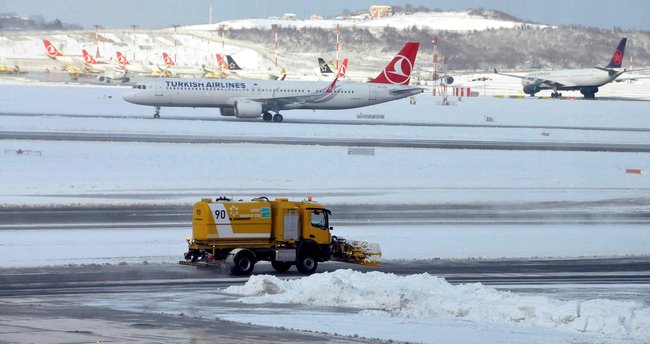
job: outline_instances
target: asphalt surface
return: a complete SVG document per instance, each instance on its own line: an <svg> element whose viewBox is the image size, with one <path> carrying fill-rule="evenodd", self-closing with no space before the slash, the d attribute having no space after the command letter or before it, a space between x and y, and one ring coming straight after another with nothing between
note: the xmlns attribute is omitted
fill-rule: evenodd
<svg viewBox="0 0 650 344"><path fill-rule="evenodd" d="M576 126L524 125L513 125L493 123L477 124L451 123L423 122L403 122L370 120L364 119L349 120L337 119L331 120L319 118L309 119L305 119L285 118L282 123L298 124L341 125L356 125L415 127L441 127L464 128L486 128L509 129L529 129L552 130L565 130L619 132L650 132L650 128L610 127ZM222 122L261 122L261 119L243 119L221 116L216 114L213 116L184 116L170 115L161 117L162 120L201 121ZM0 116L48 117L89 118L103 118L124 119L126 115L108 115L94 116L73 114L39 113L0 113ZM141 119L152 119L152 116L137 116L129 115L128 118ZM278 123L271 122L270 125L278 125Z"/></svg>
<svg viewBox="0 0 650 344"><path fill-rule="evenodd" d="M412 224L544 224L579 223L595 224L600 223L643 224L650 223L650 212L639 210L646 207L650 202L649 198L644 198L586 202L548 202L517 204L417 204L407 205L385 204L361 205L333 205L329 207L332 212L331 223L334 227L338 225L391 224L398 225L406 223ZM0 230L79 228L79 229L114 228L184 227L191 223L191 205L151 205L111 206L102 206L20 207L0 207ZM165 195L156 194L156 198L165 198ZM200 199L203 195L195 195L194 199ZM603 207L608 208L607 212L602 211Z"/></svg>
<svg viewBox="0 0 650 344"><path fill-rule="evenodd" d="M218 342L241 343L297 342L322 343L378 342L374 339L355 338L299 332L234 323L184 313L168 312L155 312L145 309L126 310L112 307L109 295L118 295L121 299L140 298L144 296L175 295L216 295L211 303L227 302L224 307L233 307L226 301L219 301L218 289L244 283L247 279L228 275L225 268L200 268L170 264L139 264L135 265L96 265L9 269L0 269L0 336L5 343L136 342L181 343L211 343ZM539 260L444 260L388 262L379 269L360 267L361 271L376 270L402 275L427 272L442 277L452 284L479 282L507 290L518 284L526 285L522 292L543 293L558 285L567 284L573 285L612 284L638 285L633 300L649 305L650 299L647 286L650 282L650 257L639 258ZM275 274L269 264L261 263L256 266L257 274ZM339 263L324 263L319 266L319 272L342 268ZM302 278L293 268L289 272L276 275L286 278ZM577 297L585 297L584 292Z"/></svg>
<svg viewBox="0 0 650 344"><path fill-rule="evenodd" d="M650 152L650 143L646 144L563 142L525 141L495 141L473 140L436 140L414 139L387 139L357 138L353 139L341 138L316 138L228 136L187 134L179 135L174 134L118 133L101 133L34 131L0 131L0 140L41 140L64 141L103 142L136 142L159 143L242 143L296 145L338 146L351 147L417 148L438 149L469 149L492 150L526 150L561 151L616 152Z"/></svg>

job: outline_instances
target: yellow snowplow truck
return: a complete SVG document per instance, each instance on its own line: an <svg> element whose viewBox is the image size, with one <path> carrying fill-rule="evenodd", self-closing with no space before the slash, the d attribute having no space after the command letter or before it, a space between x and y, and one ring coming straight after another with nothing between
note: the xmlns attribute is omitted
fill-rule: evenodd
<svg viewBox="0 0 650 344"><path fill-rule="evenodd" d="M250 201L235 201L222 197L215 200L203 199L193 206L192 238L187 238L188 250L180 264L202 266L219 266L225 263L229 268L231 273L237 275L250 275L257 261L270 261L274 269L279 272L285 272L295 265L298 271L304 274L312 274L316 269L319 262L334 260L371 266L379 266L381 253L378 245L359 241L350 241L332 236L329 224L330 211L320 204L311 201L311 197L307 200L298 202L290 201L286 198L278 198L271 200L265 197L254 198Z"/></svg>

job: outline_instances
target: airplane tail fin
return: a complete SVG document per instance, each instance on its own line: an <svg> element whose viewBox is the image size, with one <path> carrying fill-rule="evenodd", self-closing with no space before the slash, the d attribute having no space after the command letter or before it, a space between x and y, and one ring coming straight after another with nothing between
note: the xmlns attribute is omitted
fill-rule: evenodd
<svg viewBox="0 0 650 344"><path fill-rule="evenodd" d="M217 53L216 56L217 62L219 69L224 70L228 70L229 68L228 63L226 63L226 62L221 54Z"/></svg>
<svg viewBox="0 0 650 344"><path fill-rule="evenodd" d="M338 78L344 78L347 72L348 66L348 58L344 58L344 59L340 67L339 68L337 75Z"/></svg>
<svg viewBox="0 0 650 344"><path fill-rule="evenodd" d="M230 55L226 55L227 62L230 70L242 70L235 61Z"/></svg>
<svg viewBox="0 0 650 344"><path fill-rule="evenodd" d="M116 53L119 65L121 66L125 66L129 64L129 63L125 56L119 51L116 52Z"/></svg>
<svg viewBox="0 0 650 344"><path fill-rule="evenodd" d="M174 66L175 64L174 60L165 52L163 52L163 59L166 66Z"/></svg>
<svg viewBox="0 0 650 344"><path fill-rule="evenodd" d="M619 43L617 47L615 52L606 68L621 68L623 60L625 47L626 46L627 38L622 38Z"/></svg>
<svg viewBox="0 0 650 344"><path fill-rule="evenodd" d="M318 60L320 71L323 74L328 74L333 73L332 69L330 67L325 61L324 59L319 57Z"/></svg>
<svg viewBox="0 0 650 344"><path fill-rule="evenodd" d="M339 68L333 81L330 85L326 90L325 92L327 93L331 93L333 92L337 82L340 77L344 77L347 69L347 62L348 60L349 59L345 58Z"/></svg>
<svg viewBox="0 0 650 344"><path fill-rule="evenodd" d="M63 56L63 55L49 40L45 39L43 39L43 41L46 51L47 56L54 58Z"/></svg>
<svg viewBox="0 0 650 344"><path fill-rule="evenodd" d="M397 84L407 85L410 80L410 76L414 66L419 46L419 42L407 42L400 51L377 77L369 81L372 83Z"/></svg>
<svg viewBox="0 0 650 344"><path fill-rule="evenodd" d="M97 64L97 61L89 54L88 53L85 49L82 49L83 59L84 57L84 62L87 64Z"/></svg>

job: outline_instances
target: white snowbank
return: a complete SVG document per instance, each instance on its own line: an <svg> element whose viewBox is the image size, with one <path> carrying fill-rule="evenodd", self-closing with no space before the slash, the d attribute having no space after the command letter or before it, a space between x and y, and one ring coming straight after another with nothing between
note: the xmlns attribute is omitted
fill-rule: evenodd
<svg viewBox="0 0 650 344"><path fill-rule="evenodd" d="M600 299L584 301L560 301L544 297L524 296L502 291L476 283L453 286L441 278L425 274L402 276L377 272L362 273L350 270L339 270L329 273L316 274L302 279L283 280L269 275L252 276L245 285L225 288L224 293L243 296L240 301L253 304L276 303L286 303L359 309L362 316L372 317L427 318L453 318L470 322L506 324L522 327L537 327L600 335L605 337L643 341L650 339L650 308L635 302L624 302Z"/></svg>

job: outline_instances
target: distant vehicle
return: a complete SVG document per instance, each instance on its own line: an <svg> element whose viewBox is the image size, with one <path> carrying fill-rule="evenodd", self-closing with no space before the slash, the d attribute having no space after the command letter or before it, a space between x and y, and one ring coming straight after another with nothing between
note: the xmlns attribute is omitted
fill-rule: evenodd
<svg viewBox="0 0 650 344"><path fill-rule="evenodd" d="M423 92L422 88L409 85L411 75L419 47L419 42L408 42L377 77L368 83L350 82L337 84L338 74L332 83L315 81L244 80L225 79L216 81L207 81L203 79L180 80L176 79L161 79L149 80L137 83L132 91L122 97L127 101L135 104L155 106L154 118L160 118L159 110L162 106L179 107L209 107L220 108L221 116L235 116L239 118L256 118L261 116L265 121L281 122L283 118L279 111L297 109L331 110L363 107L408 97Z"/></svg>
<svg viewBox="0 0 650 344"><path fill-rule="evenodd" d="M553 90L551 97L556 98L561 97L560 90L579 90L584 96L584 98L591 99L595 98L595 94L599 91L599 87L609 83L615 80L627 70L621 69L622 65L627 38L622 38L619 43L609 63L606 67L598 67L583 69L574 69L531 72L524 76L520 75L500 73L495 69L493 73L522 79L523 92L531 96L533 96L542 90Z"/></svg>

